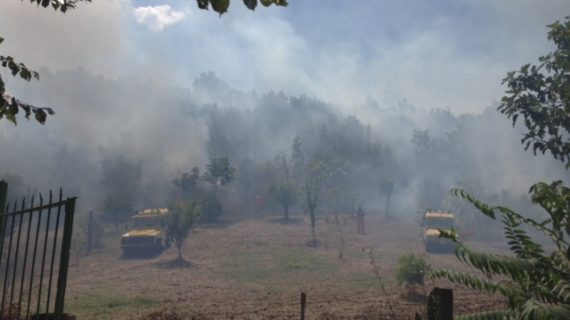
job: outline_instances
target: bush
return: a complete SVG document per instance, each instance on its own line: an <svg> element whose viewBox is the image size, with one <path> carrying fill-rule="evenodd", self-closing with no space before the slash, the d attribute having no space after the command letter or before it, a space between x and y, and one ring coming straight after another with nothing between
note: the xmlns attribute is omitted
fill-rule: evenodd
<svg viewBox="0 0 570 320"><path fill-rule="evenodd" d="M409 254L403 256L399 258L398 268L396 272L396 278L399 285L405 284L408 285L424 285L424 278L425 274L429 271L429 266L422 257L417 257L413 254Z"/></svg>
<svg viewBox="0 0 570 320"><path fill-rule="evenodd" d="M173 241L178 251L178 260L183 260L181 248L184 242L188 236L197 219L200 217L202 208L194 202L190 204L179 203L170 207L169 212L163 219L163 222L167 229L168 237L168 241Z"/></svg>
<svg viewBox="0 0 570 320"><path fill-rule="evenodd" d="M202 216L201 220L205 222L209 222L209 223L218 221L218 218L222 215L223 211L222 203L218 198L214 192L206 193L201 201L202 210Z"/></svg>

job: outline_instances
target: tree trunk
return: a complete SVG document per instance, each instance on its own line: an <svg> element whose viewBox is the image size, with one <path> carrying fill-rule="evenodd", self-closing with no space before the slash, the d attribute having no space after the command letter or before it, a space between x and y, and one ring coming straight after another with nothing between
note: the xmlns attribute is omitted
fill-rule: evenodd
<svg viewBox="0 0 570 320"><path fill-rule="evenodd" d="M385 216L388 216L388 212L390 204L391 194L392 193L388 193L387 196L387 198L385 208Z"/></svg>
<svg viewBox="0 0 570 320"><path fill-rule="evenodd" d="M179 260L183 260L181 252L181 247L182 247L181 243L177 243L178 254L178 258Z"/></svg>
<svg viewBox="0 0 570 320"><path fill-rule="evenodd" d="M343 259L345 242L343 232L343 230L340 223L340 220L336 211L334 212L335 222L335 223L337 227L339 239L339 251L338 258L342 260Z"/></svg>
<svg viewBox="0 0 570 320"><path fill-rule="evenodd" d="M317 243L315 230L316 224L316 219L315 212L313 211L310 212L311 222L312 240L313 245L316 246Z"/></svg>

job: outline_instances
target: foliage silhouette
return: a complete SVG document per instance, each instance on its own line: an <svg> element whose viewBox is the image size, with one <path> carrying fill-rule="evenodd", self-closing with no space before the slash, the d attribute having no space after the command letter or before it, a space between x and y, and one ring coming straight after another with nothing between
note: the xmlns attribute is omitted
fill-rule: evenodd
<svg viewBox="0 0 570 320"><path fill-rule="evenodd" d="M548 218L542 221L528 218L506 207L488 205L478 200L463 190L454 189L453 194L464 199L490 219L501 219L505 236L513 256L494 255L472 251L459 241L454 230L449 231L441 230L441 236L451 239L457 244L456 255L463 262L483 272L485 278L447 270L437 270L431 273L433 278L444 278L454 283L489 293L499 293L507 298L509 310L470 317L475 318L540 319L570 319L570 245L566 239L570 236L570 188L563 185L562 180L551 183L540 182L533 185L529 191L533 201L546 211ZM543 153L550 152L554 158L566 163L566 168L570 168L570 92L568 88L570 84L570 18L564 23L557 22L549 26L548 38L554 41L557 48L554 52L540 58L541 66L524 65L519 72L510 72L503 82L509 87L498 109L515 123L521 115L528 130L522 140L526 150L532 144L534 154L537 150ZM552 243L552 253L545 249L527 233L526 228L532 228L548 237ZM492 276L498 276L501 280L493 280Z"/></svg>

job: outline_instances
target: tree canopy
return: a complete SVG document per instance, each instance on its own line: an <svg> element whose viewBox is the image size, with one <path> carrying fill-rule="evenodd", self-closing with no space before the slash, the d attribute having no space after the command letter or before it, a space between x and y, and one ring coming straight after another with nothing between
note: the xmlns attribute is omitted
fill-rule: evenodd
<svg viewBox="0 0 570 320"><path fill-rule="evenodd" d="M169 209L169 213L164 217L163 222L166 226L169 240L173 241L178 251L178 259L182 261L182 247L190 232L195 223L202 213L202 208L194 201L189 204L185 203L177 203L176 205L172 205Z"/></svg>

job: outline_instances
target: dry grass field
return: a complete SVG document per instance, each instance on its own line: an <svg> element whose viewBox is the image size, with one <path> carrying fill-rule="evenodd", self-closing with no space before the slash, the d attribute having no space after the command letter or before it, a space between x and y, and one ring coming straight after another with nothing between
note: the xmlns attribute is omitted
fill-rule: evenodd
<svg viewBox="0 0 570 320"><path fill-rule="evenodd" d="M338 259L338 229L331 218L321 217L317 223L318 248L306 246L310 236L309 222L304 219L295 219L290 223L282 223L278 217L224 222L218 225L199 225L192 232L182 250L188 264L173 264L178 252L173 247L157 256L141 259L123 259L119 247L120 230L110 226L106 231L103 248L86 257L73 257L68 284L66 310L82 319L139 319L152 312L163 310L174 311L187 319L298 319L300 312L300 292L307 293L307 319L388 319L392 313L399 319L413 319L415 312L424 313L425 305L422 301L409 301L404 298L407 290L396 283L395 272L400 255L413 253L423 256L433 268L467 269L452 255L441 255L426 254L421 243L419 224L367 215L367 235L358 235L353 221L349 219L342 225L346 244L343 260ZM501 299L458 288L454 291L456 314L499 308L503 304ZM361 248L372 248L387 293L383 293L368 256ZM436 286L451 287L448 283L427 280L426 291ZM486 250L499 250L484 244ZM483 244L471 243L476 248Z"/></svg>

